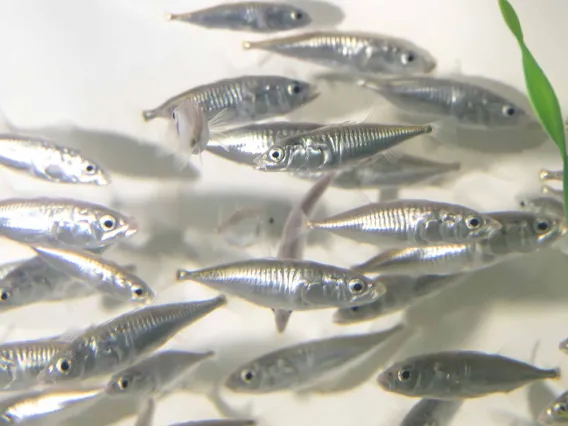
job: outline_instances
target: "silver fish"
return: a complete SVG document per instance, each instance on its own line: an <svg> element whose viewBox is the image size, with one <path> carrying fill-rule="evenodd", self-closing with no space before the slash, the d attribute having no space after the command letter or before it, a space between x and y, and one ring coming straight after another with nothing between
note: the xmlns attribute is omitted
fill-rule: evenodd
<svg viewBox="0 0 568 426"><path fill-rule="evenodd" d="M455 415L461 406L463 402L458 400L453 400L449 401L430 399L423 399L415 404L409 412L405 416L399 426L448 426Z"/></svg>
<svg viewBox="0 0 568 426"><path fill-rule="evenodd" d="M421 301L425 298L435 295L445 289L460 284L465 278L467 274L458 274L454 275L427 275L418 277L406 276L380 276L381 282L386 286L386 294L376 301L369 304L347 308L341 308L336 311L333 316L333 322L337 324L347 325L370 320L408 307Z"/></svg>
<svg viewBox="0 0 568 426"><path fill-rule="evenodd" d="M54 143L38 138L6 134L0 134L0 164L16 170L25 171L32 176L52 182L61 183L107 185L110 183L110 177L104 172L100 166L93 161L84 157L79 151L54 144Z"/></svg>
<svg viewBox="0 0 568 426"><path fill-rule="evenodd" d="M449 351L411 357L394 364L378 375L378 383L384 390L412 397L418 397L438 399L461 399L481 397L493 393L506 393L537 380L558 378L560 374L560 369L540 369L529 364L499 355L473 351Z"/></svg>
<svg viewBox="0 0 568 426"><path fill-rule="evenodd" d="M420 135L432 133L435 127L429 125L391 125L364 123L355 124L336 124L323 127L278 141L265 152L254 160L257 170L286 172L313 171L329 170L357 165L360 162L376 158L382 153L409 139Z"/></svg>
<svg viewBox="0 0 568 426"><path fill-rule="evenodd" d="M559 200L555 197L545 196L540 197L528 197L520 200L519 202L520 208L533 213L564 218L565 214L563 201Z"/></svg>
<svg viewBox="0 0 568 426"><path fill-rule="evenodd" d="M96 290L121 300L142 303L150 303L155 297L155 292L140 278L135 274L128 271L116 263L109 260L105 260L95 254L84 251L79 251L43 246L33 246L34 250L42 260L52 267L74 278L91 286Z"/></svg>
<svg viewBox="0 0 568 426"><path fill-rule="evenodd" d="M292 390L309 385L320 378L370 351L393 335L401 331L403 327L399 325L387 330L376 333L336 337L303 343L271 352L241 366L225 380L225 386L234 392L262 394L285 390Z"/></svg>
<svg viewBox="0 0 568 426"><path fill-rule="evenodd" d="M277 122L252 124L225 131L220 135L213 138L209 143L206 149L213 154L234 162L255 167L254 159L263 154L277 141L288 137L293 136L322 127L321 124L297 122L299 123L283 122Z"/></svg>
<svg viewBox="0 0 568 426"><path fill-rule="evenodd" d="M486 214L482 214L461 205L417 199L418 200L398 200L368 204L319 221L315 220L307 221L308 228L330 231L336 234L376 243L387 242L396 246L463 243L483 240L495 234L502 226L497 220Z"/></svg>
<svg viewBox="0 0 568 426"><path fill-rule="evenodd" d="M105 397L102 388L49 388L44 390L35 390L9 397L0 402L0 424L10 424L52 426L59 426L68 419L78 415Z"/></svg>
<svg viewBox="0 0 568 426"><path fill-rule="evenodd" d="M188 13L178 14L170 14L166 17L170 20L181 21L207 28L221 29L237 31L246 31L260 33L269 33L290 30L304 27L310 24L312 20L307 12L299 8L285 3L271 2L246 1L242 2L223 4Z"/></svg>
<svg viewBox="0 0 568 426"><path fill-rule="evenodd" d="M408 41L391 37L361 33L349 32L328 31L324 32L310 32L292 36L256 42L247 41L243 42L243 49L258 49L334 68L365 73L398 74L428 73L434 69L436 65L435 59L423 49Z"/></svg>
<svg viewBox="0 0 568 426"><path fill-rule="evenodd" d="M346 269L309 261L270 259L253 259L192 271L179 269L177 273L177 281L195 281L220 291L243 298L250 302L273 309L296 310L307 310L349 306L373 302L385 292L384 286L380 283Z"/></svg>
<svg viewBox="0 0 568 426"><path fill-rule="evenodd" d="M84 249L94 249L108 246L117 243L134 234L137 230L137 226L133 218L128 218L120 213L101 205L83 201L60 198L48 198L40 197L27 199L23 198L17 198L0 201L0 235L22 243L35 244L46 244L63 248Z"/></svg>
<svg viewBox="0 0 568 426"><path fill-rule="evenodd" d="M563 189L559 189L546 185L545 184L542 188L542 192L543 194L555 197L559 200L562 201L564 200L564 193Z"/></svg>
<svg viewBox="0 0 568 426"><path fill-rule="evenodd" d="M563 181L563 170L548 170L544 169L540 171L539 175L539 179L543 181L548 181L552 180L557 181Z"/></svg>
<svg viewBox="0 0 568 426"><path fill-rule="evenodd" d="M143 118L147 121L158 117L167 118L172 118L174 109L184 100L190 100L200 106L209 120L223 112L226 121L235 124L261 120L286 114L315 99L318 95L316 87L310 83L279 76L269 75L249 76L240 77L221 80L191 89L168 100L155 109L143 111Z"/></svg>
<svg viewBox="0 0 568 426"><path fill-rule="evenodd" d="M152 306L126 313L98 326L91 327L70 341L66 348L55 354L48 365L38 376L38 381L45 383L56 383L87 378L102 374L109 374L134 362L142 356L156 350L184 328L222 306L226 304L226 298L222 295L209 300Z"/></svg>
<svg viewBox="0 0 568 426"><path fill-rule="evenodd" d="M211 420L201 420L184 422L180 423L176 423L169 426L253 426L257 424L254 420L246 419L213 419Z"/></svg>
<svg viewBox="0 0 568 426"><path fill-rule="evenodd" d="M178 147L177 151L182 155L198 154L204 151L210 138L210 130L208 120L204 112L199 105L191 100L184 100L172 111L172 116L175 123L178 142Z"/></svg>
<svg viewBox="0 0 568 426"><path fill-rule="evenodd" d="M170 385L178 380L197 364L215 354L213 352L195 353L170 350L155 354L115 374L110 380L106 387L106 392L109 396L116 397L123 396L139 398L143 398L150 397L158 393L167 389Z"/></svg>
<svg viewBox="0 0 568 426"><path fill-rule="evenodd" d="M12 271L18 268L25 261L12 261L14 262L5 263L0 265L0 284L2 282L1 280L6 276Z"/></svg>
<svg viewBox="0 0 568 426"><path fill-rule="evenodd" d="M563 393L552 403L544 409L538 418L539 423L552 426L556 425L560 425L568 423L568 391Z"/></svg>
<svg viewBox="0 0 568 426"><path fill-rule="evenodd" d="M396 106L408 113L420 114L442 118L452 117L458 119L461 124L475 128L501 128L522 127L535 120L529 114L518 105L494 92L477 85L454 80L428 76L408 76L408 77L379 80L363 80L358 83L362 86L374 90Z"/></svg>

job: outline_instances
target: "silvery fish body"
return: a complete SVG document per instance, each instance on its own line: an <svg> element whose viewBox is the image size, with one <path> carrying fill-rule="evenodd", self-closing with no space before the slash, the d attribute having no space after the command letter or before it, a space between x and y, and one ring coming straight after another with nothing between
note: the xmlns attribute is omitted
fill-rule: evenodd
<svg viewBox="0 0 568 426"><path fill-rule="evenodd" d="M540 171L539 176L540 180L547 181L554 180L558 181L562 181L563 179L563 170L548 170L544 169Z"/></svg>
<svg viewBox="0 0 568 426"><path fill-rule="evenodd" d="M1 265L0 266L0 284L2 279L6 276L12 271L18 268L21 264L25 262L26 261L12 261L14 262L5 263Z"/></svg>
<svg viewBox="0 0 568 426"><path fill-rule="evenodd" d="M413 200L408 199L368 204L336 215L326 219L308 221L307 226L312 229L326 230L336 234L378 244L387 243L396 246L468 243L488 238L501 228L501 224L496 220L488 215L480 213L461 205L417 199Z"/></svg>
<svg viewBox="0 0 568 426"><path fill-rule="evenodd" d="M39 381L45 383L56 383L83 379L102 374L109 374L134 362L140 357L155 350L164 344L177 333L192 323L200 319L226 303L224 295L212 299L202 301L150 306L134 311L128 312L100 325L92 327L70 341L66 348L58 352L52 359L49 364L38 376Z"/></svg>
<svg viewBox="0 0 568 426"><path fill-rule="evenodd" d="M535 197L530 197L523 199L519 202L521 209L532 212L532 213L541 214L548 216L553 216L563 218L565 213L564 209L564 205L563 201L559 200L555 197L543 196L539 196Z"/></svg>
<svg viewBox="0 0 568 426"><path fill-rule="evenodd" d="M207 28L262 33L269 33L290 30L304 27L310 24L311 18L307 12L297 7L285 3L271 2L246 1L246 2L227 3L188 13L168 15L167 19L181 21Z"/></svg>
<svg viewBox="0 0 568 426"><path fill-rule="evenodd" d="M381 373L378 377L378 383L384 390L412 397L417 397L437 399L461 399L481 397L493 393L506 393L537 380L558 378L560 373L558 369L540 369L529 364L499 355L472 351L449 351L412 357L394 364Z"/></svg>
<svg viewBox="0 0 568 426"><path fill-rule="evenodd" d="M422 183L435 177L441 176L460 169L460 163L443 163L429 160L419 157L404 154L394 162L384 157L380 157L368 164L361 164L349 169L340 172L334 180L332 186L348 189L375 189L394 188ZM296 172L294 176L305 179L316 179L322 176L324 172Z"/></svg>
<svg viewBox="0 0 568 426"><path fill-rule="evenodd" d="M253 426L257 424L254 420L242 419L215 419L213 420L201 420L184 422L180 423L176 423L169 426Z"/></svg>
<svg viewBox="0 0 568 426"><path fill-rule="evenodd" d="M144 398L152 396L167 389L171 384L177 381L193 367L200 362L212 356L214 352L196 353L169 350L155 354L113 375L106 387L106 393L112 397L123 396L139 398Z"/></svg>
<svg viewBox="0 0 568 426"><path fill-rule="evenodd" d="M276 141L310 131L322 126L321 124L284 122L279 122L252 124L225 131L211 140L206 149L214 154L226 159L234 162L255 167L254 159L266 152Z"/></svg>
<svg viewBox="0 0 568 426"><path fill-rule="evenodd" d="M45 244L63 248L80 249L96 249L117 243L134 234L137 230L137 226L134 220L104 206L88 202L61 198L46 198L41 197L28 199L22 198L17 198L0 201L0 235L22 243L33 244Z"/></svg>
<svg viewBox="0 0 568 426"><path fill-rule="evenodd" d="M318 95L316 88L309 83L280 76L266 75L259 76L244 76L216 81L216 82L196 87L178 95L168 100L156 109L143 111L143 118L147 121L159 117L171 119L175 109L182 101L189 100L200 106L209 121L222 112L227 123L237 124L266 119L286 114L315 99Z"/></svg>
<svg viewBox="0 0 568 426"><path fill-rule="evenodd" d="M336 337L308 342L277 350L262 356L240 367L226 379L225 386L234 392L253 393L263 394L277 391L290 390L312 384L316 380L370 351L393 335L401 331L402 326L398 325L391 329L375 333Z"/></svg>
<svg viewBox="0 0 568 426"><path fill-rule="evenodd" d="M409 76L408 77L380 80L381 81L365 80L359 84L376 91L396 106L400 108L406 113L420 114L442 118L454 117L463 125L475 128L512 128L525 126L534 119L518 105L494 92L477 85L453 80L427 76Z"/></svg>
<svg viewBox="0 0 568 426"><path fill-rule="evenodd" d="M98 185L106 185L110 183L110 179L99 165L89 159L83 157L79 151L54 144L43 139L5 134L0 134L0 164L16 170L25 171L32 176L55 183L93 184Z"/></svg>
<svg viewBox="0 0 568 426"><path fill-rule="evenodd" d="M264 153L254 160L257 170L268 171L292 172L311 171L325 171L357 165L362 161L374 159L383 152L407 140L420 135L431 133L434 129L429 125L391 125L364 123L356 124L336 124L319 128L312 131L277 141Z"/></svg>
<svg viewBox="0 0 568 426"><path fill-rule="evenodd" d="M332 31L310 32L292 36L256 42L247 41L243 43L243 49L258 49L279 54L329 67L364 73L399 74L427 73L435 68L436 62L432 56L423 49L406 40L370 34Z"/></svg>
<svg viewBox="0 0 568 426"><path fill-rule="evenodd" d="M557 425L568 424L568 391L563 393L552 403L544 409L541 413L538 418L539 423L552 426Z"/></svg>
<svg viewBox="0 0 568 426"><path fill-rule="evenodd" d="M35 390L13 396L0 401L0 424L16 424L29 426L33 425L42 426L59 426L68 419L78 415L102 399L104 395L102 388L48 388L43 390Z"/></svg>
<svg viewBox="0 0 568 426"><path fill-rule="evenodd" d="M62 249L45 246L35 246L34 249L41 259L53 268L91 286L96 290L121 300L142 303L147 303L153 300L155 296L154 291L140 278L114 262L106 260L95 254L84 251Z"/></svg>
<svg viewBox="0 0 568 426"><path fill-rule="evenodd" d="M178 281L193 280L222 292L238 296L258 305L274 309L301 310L324 309L322 308L351 306L374 301L384 293L384 286L360 274L341 268L309 261L272 259L253 259L192 271L178 270L177 277Z"/></svg>
<svg viewBox="0 0 568 426"><path fill-rule="evenodd" d="M390 313L407 308L409 306L417 303L426 298L437 294L443 290L461 283L465 278L467 274L458 274L454 275L426 275L418 277L406 276L380 276L381 282L386 286L386 291L385 295L376 301L369 304L347 308L340 308L334 313L333 322L337 324L351 324L371 320Z"/></svg>
<svg viewBox="0 0 568 426"><path fill-rule="evenodd" d="M461 406L463 402L458 400L448 400L450 401L431 399L422 399L412 407L412 408L405 416L399 426L449 426L453 418Z"/></svg>

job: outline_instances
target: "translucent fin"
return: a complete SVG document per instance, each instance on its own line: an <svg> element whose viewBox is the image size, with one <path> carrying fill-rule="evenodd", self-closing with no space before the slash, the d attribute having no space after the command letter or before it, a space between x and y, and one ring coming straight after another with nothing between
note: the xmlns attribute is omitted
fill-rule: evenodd
<svg viewBox="0 0 568 426"><path fill-rule="evenodd" d="M282 309L273 309L273 310L275 317L275 322L277 330L280 334L284 332L286 328L292 313L292 311L290 311Z"/></svg>
<svg viewBox="0 0 568 426"><path fill-rule="evenodd" d="M140 402L138 409L138 416L134 426L152 426L155 413L156 403L153 398L148 398Z"/></svg>
<svg viewBox="0 0 568 426"><path fill-rule="evenodd" d="M431 123L430 125L432 129L430 135L438 142L443 146L448 147L452 149L456 146L454 143L457 138L459 122L456 117L450 117Z"/></svg>

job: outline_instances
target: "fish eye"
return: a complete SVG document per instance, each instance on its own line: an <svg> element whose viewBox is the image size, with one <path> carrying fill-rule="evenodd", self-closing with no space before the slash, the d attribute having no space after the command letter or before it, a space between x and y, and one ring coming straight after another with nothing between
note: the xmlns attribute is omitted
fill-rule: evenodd
<svg viewBox="0 0 568 426"><path fill-rule="evenodd" d="M560 413L566 413L567 410L565 405L560 403L556 403L554 406L554 411Z"/></svg>
<svg viewBox="0 0 568 426"><path fill-rule="evenodd" d="M282 148L278 147L274 147L269 150L268 155L269 159L274 162L277 163L281 162L284 158L284 151Z"/></svg>
<svg viewBox="0 0 568 426"><path fill-rule="evenodd" d="M358 306L353 306L355 307L351 307L350 310L353 312L358 312L359 308Z"/></svg>
<svg viewBox="0 0 568 426"><path fill-rule="evenodd" d="M523 208L526 207L526 203L523 199L522 202L521 200L519 204L521 208L522 206Z"/></svg>
<svg viewBox="0 0 568 426"><path fill-rule="evenodd" d="M295 95L299 94L302 90L302 89L299 83L295 82L288 86L288 93L291 95Z"/></svg>
<svg viewBox="0 0 568 426"><path fill-rule="evenodd" d="M350 292L353 294L360 294L364 291L366 287L364 282L362 280L358 279L353 279L348 284Z"/></svg>
<svg viewBox="0 0 568 426"><path fill-rule="evenodd" d="M133 286L132 289L132 293L137 297L141 297L144 295L144 291L141 287L137 286Z"/></svg>
<svg viewBox="0 0 568 426"><path fill-rule="evenodd" d="M303 18L303 14L301 12L297 11L292 11L290 15L292 20L299 20Z"/></svg>
<svg viewBox="0 0 568 426"><path fill-rule="evenodd" d="M241 379L246 383L251 383L253 380L255 376L252 370L243 370L241 373Z"/></svg>
<svg viewBox="0 0 568 426"><path fill-rule="evenodd" d="M129 384L129 380L123 377L124 378L120 378L117 382L118 386L121 390L124 390L128 388Z"/></svg>
<svg viewBox="0 0 568 426"><path fill-rule="evenodd" d="M512 117L514 114L515 116L516 111L515 107L514 107L510 105L505 105L504 107L503 105L502 111L503 115L507 116L508 117Z"/></svg>
<svg viewBox="0 0 568 426"><path fill-rule="evenodd" d="M401 369L403 370L399 370L397 374L400 381L406 381L410 379L411 377L411 372L407 369Z"/></svg>
<svg viewBox="0 0 568 426"><path fill-rule="evenodd" d="M466 224L469 229L474 229L478 228L481 224L481 220L476 216L469 216L466 220Z"/></svg>
<svg viewBox="0 0 568 426"><path fill-rule="evenodd" d="M109 231L113 230L116 226L116 220L113 216L109 215L106 215L101 218L99 222L102 226L105 231Z"/></svg>
<svg viewBox="0 0 568 426"><path fill-rule="evenodd" d="M3 301L7 301L10 297L10 293L6 290L2 289L1 291L0 289L0 300Z"/></svg>
<svg viewBox="0 0 568 426"><path fill-rule="evenodd" d="M57 361L56 366L57 370L61 373L66 374L70 371L71 367L71 361L65 358L62 358Z"/></svg>
<svg viewBox="0 0 568 426"><path fill-rule="evenodd" d="M401 60L403 64L407 64L411 63L416 59L414 54L411 52L406 53L402 54L401 59Z"/></svg>
<svg viewBox="0 0 568 426"><path fill-rule="evenodd" d="M91 174L95 172L96 171L96 167L92 164L87 164L84 169L86 173Z"/></svg>
<svg viewBox="0 0 568 426"><path fill-rule="evenodd" d="M534 226L537 233L544 232L550 229L551 225L550 221L546 219L538 218L535 222Z"/></svg>

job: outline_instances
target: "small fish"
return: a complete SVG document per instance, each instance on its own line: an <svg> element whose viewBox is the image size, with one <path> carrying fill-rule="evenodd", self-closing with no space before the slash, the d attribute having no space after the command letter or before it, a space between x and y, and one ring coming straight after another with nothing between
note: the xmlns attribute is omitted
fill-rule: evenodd
<svg viewBox="0 0 568 426"><path fill-rule="evenodd" d="M491 91L480 86L455 80L428 76L408 76L408 77L378 80L360 80L359 85L373 90L377 92L406 113L412 113L442 119L450 117L456 118L463 126L475 128L514 128L524 126L535 120L526 111L511 101Z"/></svg>
<svg viewBox="0 0 568 426"><path fill-rule="evenodd" d="M226 298L222 295L209 300L152 306L128 312L100 325L89 328L69 342L66 348L56 353L50 361L48 366L37 375L38 383L57 383L84 379L102 374L107 374L130 365L141 357L156 350L184 328L222 306L226 304Z"/></svg>
<svg viewBox="0 0 568 426"><path fill-rule="evenodd" d="M223 219L215 231L224 238L227 244L236 247L244 248L255 244L259 239L263 231L264 224L265 210L255 206L246 206L235 210L225 221Z"/></svg>
<svg viewBox="0 0 568 426"><path fill-rule="evenodd" d="M519 203L521 209L532 212L533 213L563 218L565 214L564 209L564 202L555 197L544 196L540 197L528 197L520 200Z"/></svg>
<svg viewBox="0 0 568 426"><path fill-rule="evenodd" d="M486 214L482 214L466 207L454 204L417 199L419 200L398 200L368 204L319 221L307 221L307 228L325 230L340 235L353 237L374 243L389 242L398 246L417 245L447 244L473 242L488 238L496 233L502 226L498 221Z"/></svg>
<svg viewBox="0 0 568 426"><path fill-rule="evenodd" d="M551 425L551 426L564 424L568 423L568 392L564 392L552 403L542 411L538 418L539 423L546 425Z"/></svg>
<svg viewBox="0 0 568 426"><path fill-rule="evenodd" d="M274 309L297 310L305 310L352 306L372 302L385 293L384 286L380 283L346 269L309 261L270 259L253 259L192 271L179 269L177 273L177 281L195 281L220 291L235 295L258 305Z"/></svg>
<svg viewBox="0 0 568 426"><path fill-rule="evenodd" d="M412 408L405 416L399 426L448 426L455 415L461 406L463 402L458 400L450 400L450 401L430 399L422 399L412 407Z"/></svg>
<svg viewBox="0 0 568 426"><path fill-rule="evenodd" d="M55 183L92 184L97 185L107 185L111 182L109 176L103 171L101 167L91 160L84 157L79 151L54 144L43 139L5 134L0 134L0 164L13 169L25 171L32 176Z"/></svg>
<svg viewBox="0 0 568 426"><path fill-rule="evenodd" d="M425 50L406 40L376 35L351 32L325 31L327 32L310 32L297 35L255 42L247 41L243 42L244 50L258 49L314 63L325 66L352 72L390 74L401 74L428 73L436 67L436 60Z"/></svg>
<svg viewBox="0 0 568 426"><path fill-rule="evenodd" d="M562 201L564 200L564 193L563 189L559 189L546 185L545 184L542 188L542 192L543 194L552 196Z"/></svg>
<svg viewBox="0 0 568 426"><path fill-rule="evenodd" d="M223 112L226 123L236 124L262 120L286 114L317 98L319 94L315 86L309 83L280 76L269 75L249 76L240 77L221 80L191 89L168 100L155 109L143 111L143 118L147 121L159 117L171 119L175 109L183 100L190 100L197 104L206 115L208 120L214 119L219 113Z"/></svg>
<svg viewBox="0 0 568 426"><path fill-rule="evenodd" d="M402 330L403 326L399 325L388 330L375 333L335 337L303 343L274 351L241 366L225 380L225 386L234 392L243 393L265 394L271 392L286 390L292 390L312 384L318 379L336 370L354 359L367 353L389 338Z"/></svg>
<svg viewBox="0 0 568 426"><path fill-rule="evenodd" d="M213 356L214 352L196 353L169 350L155 354L115 374L110 380L106 387L106 393L111 397L125 396L139 398L144 398L153 396L169 387L174 382L178 380L197 364L204 360Z"/></svg>
<svg viewBox="0 0 568 426"><path fill-rule="evenodd" d="M62 424L68 419L77 416L103 398L104 394L102 388L84 388L49 388L42 390L34 390L8 397L0 402L0 424L17 424L49 426L58 426Z"/></svg>
<svg viewBox="0 0 568 426"><path fill-rule="evenodd" d="M214 419L212 420L201 420L184 422L180 423L176 423L169 426L255 426L256 424L255 420L245 419Z"/></svg>
<svg viewBox="0 0 568 426"><path fill-rule="evenodd" d="M248 1L220 5L184 14L168 14L167 19L181 21L207 28L254 32L259 33L270 33L301 28L310 24L312 20L309 14L303 10L285 3Z"/></svg>
<svg viewBox="0 0 568 426"><path fill-rule="evenodd" d="M18 268L25 261L16 261L12 262L6 263L0 265L0 284L1 286L2 279L7 276L10 272Z"/></svg>
<svg viewBox="0 0 568 426"><path fill-rule="evenodd" d="M184 100L173 110L172 115L176 130L177 135L178 147L177 151L185 155L198 154L204 151L210 138L210 131L208 121L203 111L197 103L191 100Z"/></svg>
<svg viewBox="0 0 568 426"><path fill-rule="evenodd" d="M320 171L336 169L342 167L355 166L362 161L376 158L382 153L413 137L434 132L435 128L431 125L390 125L366 123L353 124L334 124L278 141L265 152L254 160L257 170L278 172Z"/></svg>
<svg viewBox="0 0 568 426"><path fill-rule="evenodd" d="M155 297L155 293L144 281L135 274L128 271L116 263L109 260L105 260L95 254L84 251L76 251L45 246L34 246L33 248L40 258L53 268L91 286L96 290L121 300L142 303L150 303Z"/></svg>
<svg viewBox="0 0 568 426"><path fill-rule="evenodd" d="M61 198L40 198L17 198L0 201L0 235L22 243L33 244L46 244L62 248L81 249L96 249L112 245L129 237L137 231L137 226L134 220L104 206L88 202Z"/></svg>
<svg viewBox="0 0 568 426"><path fill-rule="evenodd" d="M553 171L544 169L540 171L539 175L539 179L543 181L548 181L552 180L557 181L562 181L563 179L563 170L555 170Z"/></svg>
<svg viewBox="0 0 568 426"><path fill-rule="evenodd" d="M380 276L381 282L386 286L386 294L376 301L369 304L347 308L341 308L336 311L333 316L333 322L337 324L346 325L367 321L397 311L404 309L421 301L426 298L437 294L447 288L455 286L462 282L467 275L465 274L457 274L453 275L426 275L418 277L406 276Z"/></svg>
<svg viewBox="0 0 568 426"><path fill-rule="evenodd" d="M277 141L288 137L293 136L322 127L322 125L314 123L290 122L277 121L279 122L252 124L224 131L220 136L214 136L207 146L207 151L230 161L255 167L254 159L263 154Z"/></svg>
<svg viewBox="0 0 568 426"><path fill-rule="evenodd" d="M560 369L540 369L529 364L499 355L472 351L449 351L412 357L394 364L378 376L378 383L384 390L406 396L439 399L458 399L475 398L494 393L507 393L536 380L549 379L555 379L559 377Z"/></svg>

